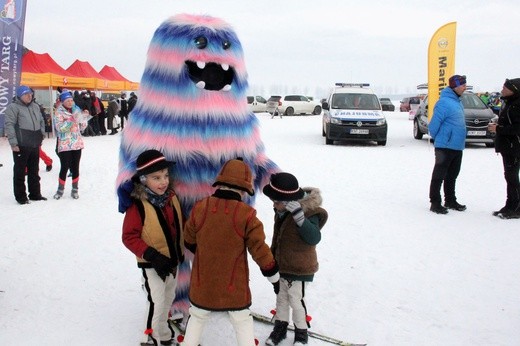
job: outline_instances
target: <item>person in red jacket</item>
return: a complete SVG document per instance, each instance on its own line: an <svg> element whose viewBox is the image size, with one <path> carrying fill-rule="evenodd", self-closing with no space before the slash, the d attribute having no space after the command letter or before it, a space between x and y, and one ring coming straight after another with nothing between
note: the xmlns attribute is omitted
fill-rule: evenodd
<svg viewBox="0 0 520 346"><path fill-rule="evenodd" d="M224 164L213 185L218 188L213 195L196 203L185 226L184 235L186 247L195 254L192 270L189 296L191 304L183 346L198 346L206 322L213 311L227 311L236 334L238 346L255 346L253 323L250 312L251 296L249 284L248 251L261 270L263 275L273 284L275 292L278 293L279 283L278 267L269 247L265 242L265 236L262 222L257 218L255 209L242 201L246 194L254 195L252 172L248 165L240 159L232 159Z"/></svg>
<svg viewBox="0 0 520 346"><path fill-rule="evenodd" d="M183 219L179 201L173 189L173 182L169 174L169 168L174 164L167 161L163 154L156 150L147 150L140 154L136 160L137 170L133 178L134 186L132 193L133 203L127 210L124 218L122 240L124 244L137 258L138 266L142 271L144 286L149 304L146 313L146 324L143 342L155 345L173 345L174 332L168 322L169 311L175 296L177 265L184 261L184 252L182 234Z"/></svg>

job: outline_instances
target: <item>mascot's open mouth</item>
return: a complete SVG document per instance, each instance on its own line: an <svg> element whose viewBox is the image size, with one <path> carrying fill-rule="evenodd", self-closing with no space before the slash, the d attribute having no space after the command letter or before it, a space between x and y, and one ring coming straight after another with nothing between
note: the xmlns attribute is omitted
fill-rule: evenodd
<svg viewBox="0 0 520 346"><path fill-rule="evenodd" d="M186 61L185 63L187 66L190 79L195 83L198 88L209 90L216 90L229 91L235 75L234 70L229 65L223 64L219 64L212 62L207 63L199 61L196 62L192 61Z"/></svg>

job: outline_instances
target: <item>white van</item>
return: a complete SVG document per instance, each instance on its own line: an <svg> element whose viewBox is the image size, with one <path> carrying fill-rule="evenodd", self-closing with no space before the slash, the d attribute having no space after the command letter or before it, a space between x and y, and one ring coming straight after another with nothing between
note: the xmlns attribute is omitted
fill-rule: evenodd
<svg viewBox="0 0 520 346"><path fill-rule="evenodd" d="M368 141L375 141L378 145L385 146L387 142L387 134L388 130L387 123L378 98L372 90L368 88L370 84L362 83L337 83L328 98L322 105L323 111L322 134L325 138L325 144L330 145L336 141L345 140Z"/></svg>
<svg viewBox="0 0 520 346"><path fill-rule="evenodd" d="M256 113L259 112L266 112L267 101L264 97L256 95L257 96L247 96L247 99L249 110Z"/></svg>

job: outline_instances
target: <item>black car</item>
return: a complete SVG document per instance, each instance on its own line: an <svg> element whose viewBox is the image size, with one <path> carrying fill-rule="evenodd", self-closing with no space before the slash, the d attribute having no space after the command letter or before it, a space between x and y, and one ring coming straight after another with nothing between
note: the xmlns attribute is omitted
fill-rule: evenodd
<svg viewBox="0 0 520 346"><path fill-rule="evenodd" d="M379 98L382 108L383 111L395 111L395 106L389 98Z"/></svg>
<svg viewBox="0 0 520 346"><path fill-rule="evenodd" d="M475 94L471 92L466 92L461 96L461 100L464 107L465 120L467 132L466 139L466 143L484 143L488 147L494 147L494 135L489 132L487 128L488 125L496 116L490 108ZM413 135L415 139L422 139L424 134L428 134L428 97L426 96L418 108L413 120Z"/></svg>

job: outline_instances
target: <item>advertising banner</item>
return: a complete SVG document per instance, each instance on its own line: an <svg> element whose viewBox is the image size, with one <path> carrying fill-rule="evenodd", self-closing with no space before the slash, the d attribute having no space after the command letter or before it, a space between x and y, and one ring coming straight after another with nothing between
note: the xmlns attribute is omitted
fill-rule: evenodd
<svg viewBox="0 0 520 346"><path fill-rule="evenodd" d="M440 93L449 83L449 77L455 74L455 57L456 35L456 22L451 22L442 26L435 32L430 41L428 51L428 119L431 119L434 107L439 98Z"/></svg>
<svg viewBox="0 0 520 346"><path fill-rule="evenodd" d="M16 89L20 82L23 48L24 27L25 23L26 4L26 0L0 0L0 43L1 47L0 52L1 56L0 61L0 137L5 136L5 112L7 107L11 102L16 93Z"/></svg>

